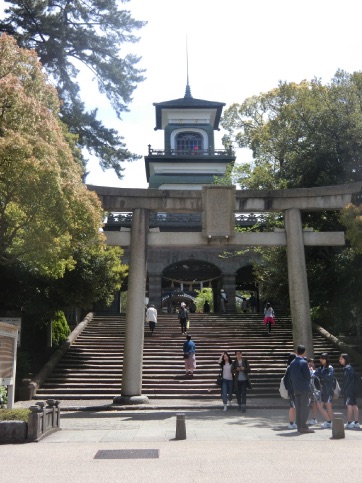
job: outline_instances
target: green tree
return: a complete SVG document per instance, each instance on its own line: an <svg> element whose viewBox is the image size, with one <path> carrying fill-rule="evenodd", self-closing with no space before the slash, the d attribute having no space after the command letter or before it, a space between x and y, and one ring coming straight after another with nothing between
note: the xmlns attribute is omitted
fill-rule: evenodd
<svg viewBox="0 0 362 483"><path fill-rule="evenodd" d="M59 119L59 102L56 90L48 82L34 51L19 48L14 39L4 34L0 38L0 238L0 264L22 263L28 269L48 276L61 277L67 269L74 269L73 251L80 246L103 245L103 235L98 231L102 225L103 212L97 196L88 190L82 181L82 167L74 161L72 139Z"/></svg>
<svg viewBox="0 0 362 483"><path fill-rule="evenodd" d="M242 104L234 104L225 113L221 124L228 132L223 141L228 144L233 143L251 150L253 158L251 163L242 163L233 173L240 187L250 189L277 189L321 186L354 182L362 180L362 72L351 74L338 70L332 80L324 86L320 80L304 81L298 84L282 82L273 90L245 100ZM314 317L325 326L340 328L344 325L348 327L360 311L359 288L362 271L361 258L361 231L360 208L352 205L344 210L341 218L338 212L302 213L303 225L322 231L343 230L347 226L347 237L351 242L353 248L323 247L309 247L305 249L311 305ZM264 296L276 301L288 301L288 282L286 276L286 257L284 248L261 249L263 264L254 268L257 279L263 283ZM269 217L273 225L274 215Z"/></svg>
<svg viewBox="0 0 362 483"><path fill-rule="evenodd" d="M252 163L242 163L237 172L239 184L243 187L253 189L263 188L268 189L325 186L362 180L362 162L360 154L362 143L362 71L349 74L339 70L329 84L325 85L318 79L297 83L280 83L278 87L266 93L247 99L241 104L233 104L224 114L222 125L227 131L224 142L233 142L242 147L251 148L253 156Z"/></svg>
<svg viewBox="0 0 362 483"><path fill-rule="evenodd" d="M203 311L203 308L206 301L209 303L211 312L214 310L213 299L213 292L211 288L203 288L200 290L196 290L197 295L195 299L196 310L198 313Z"/></svg>
<svg viewBox="0 0 362 483"><path fill-rule="evenodd" d="M135 43L138 39L132 34L146 23L132 19L129 11L118 9L117 0L90 0L86 2L79 0L5 0L9 5L5 12L5 17L0 23L0 31L5 32L15 37L21 47L35 49L42 64L56 85L62 101L61 116L71 133L76 134L79 147L85 148L97 157L103 169L113 168L120 179L123 169L121 165L123 161L131 161L140 157L128 151L121 137L116 130L105 127L97 117L97 110L87 111L81 98L78 77L80 67L85 65L90 81L96 79L100 93L105 94L119 118L126 111L136 85L143 80L142 70L136 68L139 58L131 54L120 55L121 46L126 43Z"/></svg>
<svg viewBox="0 0 362 483"><path fill-rule="evenodd" d="M101 302L108 306L112 303L115 294L121 287L122 282L127 274L127 266L121 263L121 257L124 251L119 247L104 247L103 249L93 248L85 250L81 248L74 253L74 259L76 263L74 270L68 270L61 279L57 279L50 283L47 292L49 300L55 299L60 306L70 306L82 308L90 308L97 302Z"/></svg>
<svg viewBox="0 0 362 483"><path fill-rule="evenodd" d="M360 204L357 206L353 204L348 204L341 212L340 218L346 229L346 237L350 242L357 254L362 254L362 205Z"/></svg>
<svg viewBox="0 0 362 483"><path fill-rule="evenodd" d="M27 314L37 314L39 320L39 314L43 314L45 323L53 312L60 307L74 307L86 309L91 309L95 303L100 302L108 306L113 300L115 293L119 291L122 283L127 274L127 266L121 263L121 258L123 251L118 247L92 246L78 249L73 253L74 268L65 271L63 276L57 279L29 270L21 264L16 263L12 265L0 266L0 277L3 286L0 292L0 306L4 310L21 310Z"/></svg>

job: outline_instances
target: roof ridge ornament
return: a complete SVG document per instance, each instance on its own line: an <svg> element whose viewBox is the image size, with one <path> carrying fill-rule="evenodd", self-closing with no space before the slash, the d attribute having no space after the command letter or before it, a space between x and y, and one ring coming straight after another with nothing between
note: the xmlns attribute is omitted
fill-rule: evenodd
<svg viewBox="0 0 362 483"><path fill-rule="evenodd" d="M189 84L189 74L188 55L188 45L187 34L186 36L186 58L187 76L187 82L186 87L185 94L184 98L192 98L190 85Z"/></svg>

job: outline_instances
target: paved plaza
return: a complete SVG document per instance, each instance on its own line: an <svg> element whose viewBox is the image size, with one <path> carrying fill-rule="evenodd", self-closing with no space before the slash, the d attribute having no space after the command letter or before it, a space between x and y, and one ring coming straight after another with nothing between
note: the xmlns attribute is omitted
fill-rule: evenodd
<svg viewBox="0 0 362 483"><path fill-rule="evenodd" d="M1 481L5 483L37 482L41 483L130 481L139 482L224 482L234 479L250 482L306 482L320 482L321 478L326 478L330 482L362 482L362 430L346 430L344 439L332 439L332 430L314 426L315 433L300 435L296 430L288 430L288 408L284 406L285 401L278 399L269 401L255 400L245 414L233 407L224 413L219 400L199 403L195 401L151 401L149 407L120 407L116 409L103 402L65 402L61 417L61 430L48 436L37 443L0 446ZM176 440L176 414L185 413L186 440ZM17 407L26 406L30 403L17 403ZM345 414L342 406L335 409Z"/></svg>

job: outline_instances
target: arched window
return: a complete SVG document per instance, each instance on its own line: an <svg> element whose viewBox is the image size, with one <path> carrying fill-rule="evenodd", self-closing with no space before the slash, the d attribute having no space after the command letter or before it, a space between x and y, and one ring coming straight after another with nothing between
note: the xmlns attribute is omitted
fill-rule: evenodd
<svg viewBox="0 0 362 483"><path fill-rule="evenodd" d="M176 135L176 148L177 152L195 152L199 151L201 152L203 148L202 144L203 138L201 134L196 132L182 132Z"/></svg>

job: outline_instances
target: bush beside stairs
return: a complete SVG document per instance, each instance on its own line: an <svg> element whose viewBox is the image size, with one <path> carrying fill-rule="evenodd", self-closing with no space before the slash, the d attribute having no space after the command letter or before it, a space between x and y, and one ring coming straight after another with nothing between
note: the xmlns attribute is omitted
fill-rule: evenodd
<svg viewBox="0 0 362 483"><path fill-rule="evenodd" d="M227 350L233 355L235 350L242 350L244 356L248 358L252 370L251 379L253 389L249 392L248 397L279 397L279 382L285 371L288 355L293 349L291 321L288 315L278 314L277 323L272 329L272 334L268 335L263 323L263 316L259 314L191 314L191 326L189 332L196 345L197 367L193 378L185 376L182 348L185 336L181 334L180 327L176 315L161 314L152 337L146 324L144 342L142 394L151 398L194 398L203 399L220 397L220 389L215 382L219 371L218 360L222 351ZM83 400L110 399L121 394L121 385L125 331L125 316L95 315L54 369L52 374L37 391L33 399ZM320 353L326 351L331 355L331 363L335 368L337 377L341 382L341 370L338 366L338 358L339 350L316 331L313 335L316 361L318 363Z"/></svg>

